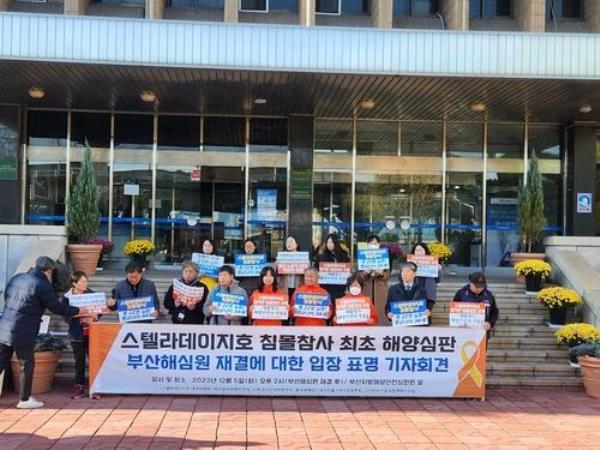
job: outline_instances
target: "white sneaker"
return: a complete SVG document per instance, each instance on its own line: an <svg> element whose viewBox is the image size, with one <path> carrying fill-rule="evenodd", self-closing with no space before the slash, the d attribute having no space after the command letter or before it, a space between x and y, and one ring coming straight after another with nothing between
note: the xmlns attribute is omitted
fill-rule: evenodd
<svg viewBox="0 0 600 450"><path fill-rule="evenodd" d="M30 398L26 401L20 401L16 406L16 408L21 409L35 409L44 407L44 403L33 398L34 397L28 397Z"/></svg>

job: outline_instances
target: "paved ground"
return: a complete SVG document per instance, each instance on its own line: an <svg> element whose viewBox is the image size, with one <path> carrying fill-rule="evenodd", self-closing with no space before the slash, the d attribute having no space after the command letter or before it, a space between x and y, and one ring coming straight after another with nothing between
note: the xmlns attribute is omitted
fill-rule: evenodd
<svg viewBox="0 0 600 450"><path fill-rule="evenodd" d="M503 448L510 449L547 448L600 449L600 400L591 399L581 392L521 389L488 390L487 402L451 400L362 399L203 397L141 396L110 396L94 401L86 399L70 400L68 393L63 390L39 397L47 402L48 408L32 411L21 411L13 408L14 394L7 394L0 398L0 450L20 448L31 450L45 448L136 449L246 448L251 449L330 449L339 448L416 449Z"/></svg>

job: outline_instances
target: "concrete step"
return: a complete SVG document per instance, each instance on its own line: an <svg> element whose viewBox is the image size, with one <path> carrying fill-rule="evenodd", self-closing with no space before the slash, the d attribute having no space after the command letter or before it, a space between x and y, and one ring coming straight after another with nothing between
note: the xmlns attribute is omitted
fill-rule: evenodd
<svg viewBox="0 0 600 450"><path fill-rule="evenodd" d="M533 362L504 362L488 361L487 370L488 374L515 376L541 377L548 376L567 376L579 375L581 369L570 367L566 358L564 362L560 363L551 362L540 364Z"/></svg>
<svg viewBox="0 0 600 450"><path fill-rule="evenodd" d="M547 387L567 389L576 390L580 390L583 384L581 377L563 377L559 376L535 377L526 377L512 376L496 375L495 374L486 376L486 387L504 387L529 386L534 388Z"/></svg>
<svg viewBox="0 0 600 450"><path fill-rule="evenodd" d="M561 364L568 360L568 351L566 348L544 349L520 349L517 351L506 349L497 348L492 344L490 344L490 348L487 353L487 357L488 361L493 362L539 362L544 363L549 362Z"/></svg>
<svg viewBox="0 0 600 450"><path fill-rule="evenodd" d="M493 336L489 342L489 346L490 350L495 349L501 350L502 349L513 351L519 351L524 349L537 350L554 350L562 348L561 346L553 341L543 337L522 337L508 336L510 337L502 336Z"/></svg>

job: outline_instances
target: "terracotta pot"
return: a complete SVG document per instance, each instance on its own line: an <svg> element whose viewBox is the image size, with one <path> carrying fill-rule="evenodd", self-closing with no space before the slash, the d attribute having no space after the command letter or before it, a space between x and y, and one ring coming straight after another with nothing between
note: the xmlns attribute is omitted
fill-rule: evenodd
<svg viewBox="0 0 600 450"><path fill-rule="evenodd" d="M600 399L600 358L585 356L578 356L577 360L580 366L586 393L591 397Z"/></svg>
<svg viewBox="0 0 600 450"><path fill-rule="evenodd" d="M522 261L530 259L541 260L545 260L545 253L518 253L514 252L516 253L511 253L511 258L513 266ZM516 277L517 282L522 283L520 284L525 284L525 277L521 275Z"/></svg>
<svg viewBox="0 0 600 450"><path fill-rule="evenodd" d="M51 390L53 384L55 372L62 353L57 351L46 351L44 352L35 352L34 355L35 362L32 387L32 394L40 394L45 393ZM20 364L14 353L11 362L13 378L14 391L18 393L20 388Z"/></svg>
<svg viewBox="0 0 600 450"><path fill-rule="evenodd" d="M102 245L74 244L67 245L67 250L70 256L71 263L74 271L82 271L89 277L96 275L96 268L99 257L102 250Z"/></svg>

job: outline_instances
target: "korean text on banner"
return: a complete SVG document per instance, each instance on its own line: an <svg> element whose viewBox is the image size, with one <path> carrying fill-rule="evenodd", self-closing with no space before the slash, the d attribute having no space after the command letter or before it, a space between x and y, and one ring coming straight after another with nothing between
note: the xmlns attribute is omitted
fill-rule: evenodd
<svg viewBox="0 0 600 450"><path fill-rule="evenodd" d="M106 295L103 293L90 293L88 294L68 295L69 303L72 306L80 308L84 308L86 307L92 309L94 313L98 314L103 312L106 307Z"/></svg>
<svg viewBox="0 0 600 450"><path fill-rule="evenodd" d="M127 299L122 299L118 300L118 311L119 321L123 323L154 319L153 313L155 312L154 300L153 296L146 296L148 297L143 297Z"/></svg>
<svg viewBox="0 0 600 450"><path fill-rule="evenodd" d="M306 269L310 267L309 256L308 252L278 252L276 261L277 265L277 274L303 274Z"/></svg>
<svg viewBox="0 0 600 450"><path fill-rule="evenodd" d="M224 263L224 256L211 255L202 253L192 253L192 261L198 264L200 272L202 275L210 277L218 277L218 270Z"/></svg>
<svg viewBox="0 0 600 450"><path fill-rule="evenodd" d="M415 263L417 266L417 270L416 274L418 277L437 278L439 275L438 256L428 255L419 256L415 255L407 255L407 261Z"/></svg>
<svg viewBox="0 0 600 450"><path fill-rule="evenodd" d="M192 304L197 303L201 301L204 295L204 287L200 287L190 286L184 283L179 280L173 279L173 299L178 301L184 304Z"/></svg>
<svg viewBox="0 0 600 450"><path fill-rule="evenodd" d="M216 308L215 315L228 315L246 317L248 304L247 298L242 295L231 294L218 291L216 291L212 299L212 303Z"/></svg>
<svg viewBox="0 0 600 450"><path fill-rule="evenodd" d="M359 249L357 252L358 270L390 270L389 250L386 247L381 249Z"/></svg>
<svg viewBox="0 0 600 450"><path fill-rule="evenodd" d="M485 321L486 306L484 302L479 303L461 302L449 302L449 325L452 327L470 327L481 328Z"/></svg>
<svg viewBox="0 0 600 450"><path fill-rule="evenodd" d="M320 262L319 265L319 284L332 285L345 285L350 276L352 267L351 263Z"/></svg>
<svg viewBox="0 0 600 450"><path fill-rule="evenodd" d="M328 319L331 303L330 296L316 293L295 293L295 311L294 313L296 317L301 317L323 319Z"/></svg>
<svg viewBox="0 0 600 450"><path fill-rule="evenodd" d="M245 277L258 277L262 269L266 264L266 254L252 254L248 255L242 254L238 254L235 258L235 274L236 278Z"/></svg>
<svg viewBox="0 0 600 450"><path fill-rule="evenodd" d="M397 328L389 327L274 327L223 326L199 327L195 325L153 324L116 324L99 322L91 325L90 332L90 392L113 394L222 395L255 396L293 396L426 397L485 397L486 342L484 329L428 327Z"/></svg>
<svg viewBox="0 0 600 450"><path fill-rule="evenodd" d="M424 325L428 324L428 313L426 300L414 300L416 301L394 302L391 303L392 322L394 327L400 327Z"/></svg>
<svg viewBox="0 0 600 450"><path fill-rule="evenodd" d="M360 296L352 296L348 295L336 300L335 305L336 322L339 324L365 324L371 319L371 301L368 297Z"/></svg>
<svg viewBox="0 0 600 450"><path fill-rule="evenodd" d="M252 306L252 319L263 319L286 320L288 319L289 311L289 305L287 296L284 294L258 294L254 300Z"/></svg>

